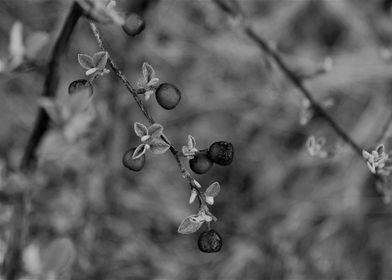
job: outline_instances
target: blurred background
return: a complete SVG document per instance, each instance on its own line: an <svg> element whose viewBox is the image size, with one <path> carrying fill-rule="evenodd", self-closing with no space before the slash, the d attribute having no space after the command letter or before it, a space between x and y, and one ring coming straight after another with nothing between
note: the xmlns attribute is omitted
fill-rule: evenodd
<svg viewBox="0 0 392 280"><path fill-rule="evenodd" d="M132 172L122 166L122 154L140 141L133 132L133 122L147 123L140 111L119 80L111 73L94 82L93 106L96 113L85 134L74 141L67 141L55 125L39 148L39 165L35 173L24 179L16 172L36 116L50 52L72 2L56 0L0 0L0 58L2 65L0 76L0 157L2 169L2 188L15 188L15 184L26 184L33 189L28 214L29 225L24 253L24 264L27 279L33 279L39 250L57 238L69 238L75 251L75 260L69 272L71 279L266 279L312 280L317 279L379 280L392 278L392 210L375 191L366 165L334 133L320 118L315 117L305 125L299 125L304 108L302 97L273 64L247 39L212 1L144 0L118 1L117 9L125 13L132 11L143 15L146 21L146 31L131 39L117 26L100 26L111 55L133 84L141 77L141 67L144 61L153 66L161 82L173 82L182 92L181 104L171 112L161 108L153 96L146 104L154 118L165 127L165 133L178 148L186 144L187 134L193 135L201 149L220 139L230 142L235 146L234 164L224 168L216 165L204 176L193 174L205 187L217 180L223 189L211 209L219 221L213 226L223 238L222 252L208 255L199 251L197 245L198 234L182 235L176 231L183 218L197 211L197 205L188 206L189 187L181 176L173 158L169 153L159 156L148 154L146 165L141 172ZM343 0L239 0L254 28L280 50L285 61L299 73L311 73L320 69L328 56L333 62L332 71L305 82L317 100L333 100L328 112L365 149L370 150L379 144L375 142L391 109L392 67L392 19L389 12L389 1ZM77 53L93 54L99 50L86 20L81 18L74 32L70 47L62 61L58 100L65 98L70 81L84 78L85 70L78 65ZM21 22L24 45L40 46L31 51L28 66L12 69L6 64L9 53L10 33L16 22ZM12 205L0 205L0 260L4 257L12 221ZM325 148L333 156L326 158L310 157L305 144L310 135L326 138Z"/></svg>

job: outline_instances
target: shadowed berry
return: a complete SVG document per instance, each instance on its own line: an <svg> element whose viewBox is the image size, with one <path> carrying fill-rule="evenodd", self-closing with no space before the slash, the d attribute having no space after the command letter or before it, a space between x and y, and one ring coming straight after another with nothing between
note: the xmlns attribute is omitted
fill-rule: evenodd
<svg viewBox="0 0 392 280"><path fill-rule="evenodd" d="M181 99L181 92L173 85L169 83L163 83L157 88L156 93L156 99L159 104L159 105L168 110L174 109L177 106Z"/></svg>
<svg viewBox="0 0 392 280"><path fill-rule="evenodd" d="M200 235L198 241L198 246L201 252L210 253L218 252L221 250L222 246L222 240L221 236L214 230L212 229L208 231L203 231Z"/></svg>
<svg viewBox="0 0 392 280"><path fill-rule="evenodd" d="M140 157L136 159L133 159L132 156L136 148L132 148L125 152L125 153L122 160L124 166L129 169L133 171L139 171L144 167L145 161L145 156L144 154Z"/></svg>
<svg viewBox="0 0 392 280"><path fill-rule="evenodd" d="M220 141L212 144L209 149L208 154L209 159L213 162L217 164L225 166L231 164L233 160L234 153L234 149L232 144L225 141Z"/></svg>
<svg viewBox="0 0 392 280"><path fill-rule="evenodd" d="M213 162L208 158L207 153L199 153L194 156L194 158L189 160L189 165L192 171L193 171L198 174L203 174L207 172L213 166Z"/></svg>
<svg viewBox="0 0 392 280"><path fill-rule="evenodd" d="M135 36L139 34L144 30L145 26L145 22L143 18L136 14L132 13L126 17L124 25L122 27L125 33L129 35L130 36Z"/></svg>

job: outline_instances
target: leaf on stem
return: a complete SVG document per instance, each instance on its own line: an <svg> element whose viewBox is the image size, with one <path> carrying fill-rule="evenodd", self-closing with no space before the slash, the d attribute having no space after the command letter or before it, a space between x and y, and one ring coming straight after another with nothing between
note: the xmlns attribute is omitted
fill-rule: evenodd
<svg viewBox="0 0 392 280"><path fill-rule="evenodd" d="M203 223L197 220L197 216L195 214L184 219L181 223L178 229L178 233L185 234L190 234L196 232L200 228Z"/></svg>
<svg viewBox="0 0 392 280"><path fill-rule="evenodd" d="M88 70L94 68L95 66L93 59L93 58L88 55L84 54L78 54L78 61L81 66L82 67Z"/></svg>

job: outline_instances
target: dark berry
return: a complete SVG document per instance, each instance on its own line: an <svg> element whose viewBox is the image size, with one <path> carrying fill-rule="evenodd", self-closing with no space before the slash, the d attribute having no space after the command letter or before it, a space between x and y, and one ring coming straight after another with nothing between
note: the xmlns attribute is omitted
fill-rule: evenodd
<svg viewBox="0 0 392 280"><path fill-rule="evenodd" d="M208 154L209 159L213 162L217 164L225 166L231 164L233 160L234 153L234 149L232 144L224 141L220 141L212 144L209 149Z"/></svg>
<svg viewBox="0 0 392 280"><path fill-rule="evenodd" d="M130 36L135 36L139 34L144 30L145 26L145 22L143 18L136 14L132 13L126 17L125 22L122 27L125 33L129 35Z"/></svg>
<svg viewBox="0 0 392 280"><path fill-rule="evenodd" d="M125 152L125 153L122 160L124 166L129 169L133 171L139 171L144 167L145 161L145 156L144 154L140 157L136 159L133 159L132 156L136 148L132 148Z"/></svg>
<svg viewBox="0 0 392 280"><path fill-rule="evenodd" d="M159 104L164 108L168 110L174 109L179 103L181 99L181 92L173 85L169 83L163 83L157 88L156 93L156 99Z"/></svg>
<svg viewBox="0 0 392 280"><path fill-rule="evenodd" d="M203 174L207 172L213 166L213 162L208 158L207 153L198 153L200 154L196 154L193 159L189 160L189 165L192 171L193 171L198 174Z"/></svg>
<svg viewBox="0 0 392 280"><path fill-rule="evenodd" d="M77 92L79 92L83 90L88 90L90 95L94 94L93 93L93 87L91 83L85 79L80 79L72 82L70 84L68 88L68 93L71 95Z"/></svg>
<svg viewBox="0 0 392 280"><path fill-rule="evenodd" d="M221 236L214 230L212 229L208 231L203 231L200 235L198 241L198 246L201 252L210 253L218 252L221 250L222 246L222 240Z"/></svg>

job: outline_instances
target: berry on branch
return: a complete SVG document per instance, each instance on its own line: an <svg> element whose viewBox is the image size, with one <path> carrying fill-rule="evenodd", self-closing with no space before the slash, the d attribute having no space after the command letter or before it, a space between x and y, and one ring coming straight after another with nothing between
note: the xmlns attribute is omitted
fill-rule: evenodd
<svg viewBox="0 0 392 280"><path fill-rule="evenodd" d="M216 142L211 145L208 151L208 156L211 161L217 164L224 166L229 165L232 163L234 155L234 148L232 144L228 142L224 141L218 141L220 142Z"/></svg>
<svg viewBox="0 0 392 280"><path fill-rule="evenodd" d="M221 236L214 230L212 229L208 231L203 231L200 235L198 241L198 246L200 250L201 251L207 253L213 253L218 252L221 250L222 246L222 240Z"/></svg>
<svg viewBox="0 0 392 280"><path fill-rule="evenodd" d="M141 33L144 30L145 26L145 22L143 18L136 14L132 13L126 17L125 22L122 26L123 29L125 33L132 37L137 35Z"/></svg>
<svg viewBox="0 0 392 280"><path fill-rule="evenodd" d="M213 166L213 162L208 158L207 153L197 153L193 158L189 160L189 165L192 170L193 171L197 174L203 174L209 171L212 166Z"/></svg>
<svg viewBox="0 0 392 280"><path fill-rule="evenodd" d="M139 171L144 167L145 161L145 156L144 154L141 156L135 159L132 157L134 153L136 148L132 148L125 152L125 153L122 160L124 166L129 169L133 171Z"/></svg>
<svg viewBox="0 0 392 280"><path fill-rule="evenodd" d="M181 94L180 90L173 85L169 83L163 83L157 88L156 93L156 99L160 106L161 106L165 109L170 110L175 108L179 103L181 99Z"/></svg>

